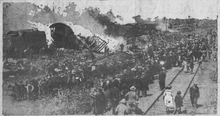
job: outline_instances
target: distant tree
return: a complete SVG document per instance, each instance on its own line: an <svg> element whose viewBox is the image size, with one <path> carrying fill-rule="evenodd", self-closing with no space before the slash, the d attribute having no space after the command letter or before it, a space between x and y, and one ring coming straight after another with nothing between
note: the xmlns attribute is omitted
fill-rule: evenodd
<svg viewBox="0 0 220 116"><path fill-rule="evenodd" d="M7 28L9 24L7 23L8 19L7 21L8 8L11 6L11 3L4 2L3 5L3 34L6 34L8 30L7 29Z"/></svg>
<svg viewBox="0 0 220 116"><path fill-rule="evenodd" d="M173 26L170 22L168 28L171 29L173 28Z"/></svg>

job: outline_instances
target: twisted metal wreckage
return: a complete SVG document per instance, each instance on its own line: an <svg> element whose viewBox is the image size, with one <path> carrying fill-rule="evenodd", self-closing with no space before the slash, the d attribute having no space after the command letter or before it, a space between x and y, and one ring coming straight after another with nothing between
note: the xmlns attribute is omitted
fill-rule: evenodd
<svg viewBox="0 0 220 116"><path fill-rule="evenodd" d="M107 44L109 43L97 36L87 37L86 37L79 35L75 35L73 31L70 27L65 24L61 23L55 23L50 26L51 33L50 33L53 40L53 42L50 46L46 44L48 40L47 40L45 32L41 31L37 29L29 29L14 31L9 31L3 39L6 46L4 47L5 55L9 57L14 57L10 55L14 55L17 57L23 57L26 55L23 55L29 51L33 54L37 54L41 51L52 48L56 48L73 49L78 50L87 49L92 52L100 53L102 50L107 48Z"/></svg>

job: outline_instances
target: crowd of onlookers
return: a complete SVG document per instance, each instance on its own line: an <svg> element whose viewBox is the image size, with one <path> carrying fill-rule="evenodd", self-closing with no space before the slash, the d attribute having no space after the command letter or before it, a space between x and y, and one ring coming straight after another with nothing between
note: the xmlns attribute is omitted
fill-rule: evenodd
<svg viewBox="0 0 220 116"><path fill-rule="evenodd" d="M99 64L91 62L87 62L80 57L76 58L72 58L64 60L59 60L48 63L44 69L47 75L41 78L35 79L34 78L29 80L16 82L9 85L10 94L13 98L17 100L32 99L36 99L44 96L51 95L56 95L56 93L62 89L72 89L76 86L86 89L91 89L91 98L93 98L93 102L94 114L102 114L111 109L113 110L113 114L133 114L131 113L140 114L144 113L138 107L138 99L141 97L146 97L149 89L148 85L154 82L155 76L159 74L159 83L161 91L165 88L165 81L166 75L165 70L170 69L173 67L179 67L184 66L184 71L193 73L194 63L196 61L200 62L207 57L216 61L217 57L217 53L213 52L217 50L217 46L213 46L214 42L209 42L205 36L192 36L192 40L188 40L189 38L184 38L189 41L182 42L182 41L175 42L175 44L169 44L164 41L160 44L156 44L154 42L149 46L147 51L141 51L137 52L128 59L124 59L110 62L107 62ZM121 47L121 52L123 52L124 45L122 49ZM125 53L124 54L129 55Z"/></svg>
<svg viewBox="0 0 220 116"><path fill-rule="evenodd" d="M132 61L136 64L132 67L126 67L121 73L114 76L107 77L104 81L101 87L96 89L91 93L91 97L94 99L93 106L94 110L94 114L102 114L109 110L111 105L112 110L112 114L140 114L144 113L138 107L138 99L141 97L146 97L149 89L148 85L153 82L155 75L159 74L159 85L161 90L165 89L166 72L165 70L169 69L176 66L184 68L185 73L189 73L194 74L193 69L196 61L200 64L207 59L216 61L216 54L212 53L217 50L214 42L209 42L205 36L196 36L192 38L194 39L186 42L177 42L177 44L170 46L165 43L160 46L152 44L149 48L147 52L142 52L135 57ZM177 94L180 95L180 93Z"/></svg>

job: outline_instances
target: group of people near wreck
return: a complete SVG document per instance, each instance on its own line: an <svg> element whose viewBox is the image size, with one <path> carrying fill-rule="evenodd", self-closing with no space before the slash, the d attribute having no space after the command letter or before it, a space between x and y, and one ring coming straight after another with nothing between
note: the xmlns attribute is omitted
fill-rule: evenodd
<svg viewBox="0 0 220 116"><path fill-rule="evenodd" d="M138 106L139 103L138 100L141 97L147 97L147 92L149 89L148 85L154 81L157 74L159 78L159 85L161 90L165 89L166 70L176 66L184 66L184 71L193 73L194 61L198 61L200 64L204 60L206 56L211 57L212 50L210 46L206 44L206 39L202 38L197 38L192 41L186 42L179 42L175 45L171 45L164 43L161 45L152 44L149 48L147 52L142 52L139 54L134 55L133 60L120 61L116 61L110 64L106 63L99 65L101 64L86 65L88 64L79 64L78 67L71 61L60 62L53 63L47 67L48 75L43 78L39 79L33 79L25 83L23 82L19 82L9 86L12 89L14 98L19 99L23 99L25 95L29 96L35 96L35 98L40 95L47 95L62 88L66 88L71 89L75 86L86 87L90 88L94 87L94 80L99 79L101 87L95 89L91 91L90 95L93 100L92 106L94 110L94 114L102 114L111 109L112 109L113 114L143 114L143 112ZM197 101L198 95L191 95L192 104L195 106Z"/></svg>
<svg viewBox="0 0 220 116"><path fill-rule="evenodd" d="M44 77L38 78L27 79L22 81L16 81L13 83L9 83L8 88L8 94L10 94L14 99L19 101L28 99L31 100L35 100L39 98L45 97L49 95L53 95L51 96L57 95L58 92L64 90L64 89L68 89L70 90L75 88L73 87L79 87L85 89L89 89L93 87L95 82L93 81L104 78L108 75L111 76L119 72L126 67L131 67L132 63L132 61L127 61L122 63L121 61L114 62L108 66L107 63L101 64L87 63L83 62L79 62L79 60L69 59L67 59L63 61L52 61L48 62L48 66L46 63L44 68L47 74Z"/></svg>
<svg viewBox="0 0 220 116"><path fill-rule="evenodd" d="M39 98L45 97L49 95L55 95L58 91L63 89L64 88L70 89L77 85L78 86L84 85L85 88L88 88L93 87L93 82L91 79L85 78L88 75L84 75L83 71L86 72L86 69L79 68L78 70L73 70L74 64L69 62L70 61L65 61L63 62L55 62L48 65L46 69L47 75L43 77L39 78L26 79L26 80L21 81L17 81L8 85L8 89L9 93L14 99L19 101L28 99L29 100L35 100Z"/></svg>
<svg viewBox="0 0 220 116"><path fill-rule="evenodd" d="M146 97L149 89L148 85L154 81L156 74L159 74L159 85L161 90L167 89L165 86L166 74L166 70L176 66L183 67L185 72L185 73L189 73L193 74L194 66L196 62L201 64L205 59L208 55L208 59L211 59L212 47L210 44L208 45L205 43L207 42L205 38L196 38L192 41L184 42L179 42L175 45L171 46L165 44L160 46L156 45L152 45L147 52L142 52L141 54L137 54L135 58L131 61L136 65L130 67L126 67L122 72L106 79L102 81L103 83L100 88L95 89L90 94L93 99L93 114L102 114L111 109L113 114L143 114L142 110L138 106L139 103L138 100L141 97ZM199 95L199 91L196 83L190 90L190 94L193 107L196 107L197 102ZM182 102L181 91L178 91L175 99L176 109L179 114L181 110Z"/></svg>
<svg viewBox="0 0 220 116"><path fill-rule="evenodd" d="M168 115L169 111L168 109L171 108L172 113L176 112L174 113L180 114L182 113L181 108L183 105L183 96L181 95L181 91L177 91L175 98L171 89L172 89L172 86L168 85L165 90L163 94L163 97L164 103L167 109L166 108L166 112ZM190 88L189 92L190 94L190 98L192 106L192 107L197 108L198 104L197 103L198 99L200 96L199 88L197 83L194 83ZM175 103L175 107L174 105Z"/></svg>

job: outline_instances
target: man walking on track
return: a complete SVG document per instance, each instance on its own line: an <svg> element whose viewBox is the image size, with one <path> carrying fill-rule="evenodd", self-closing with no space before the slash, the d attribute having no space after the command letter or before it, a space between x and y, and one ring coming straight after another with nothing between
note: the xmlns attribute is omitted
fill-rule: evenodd
<svg viewBox="0 0 220 116"><path fill-rule="evenodd" d="M165 87L165 83L166 75L165 68L163 66L162 70L159 75L159 85L161 90L163 90Z"/></svg>
<svg viewBox="0 0 220 116"><path fill-rule="evenodd" d="M183 103L183 99L181 95L181 91L178 91L176 96L175 97L176 110L177 114L180 114L181 112L181 108Z"/></svg>
<svg viewBox="0 0 220 116"><path fill-rule="evenodd" d="M192 106L196 108L197 106L197 102L200 95L199 89L197 85L198 84L194 84L191 88L190 86L190 97L192 105Z"/></svg>

